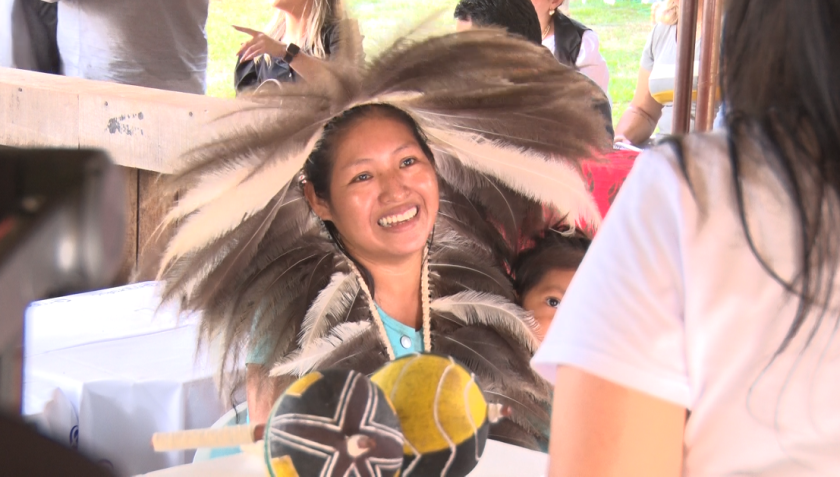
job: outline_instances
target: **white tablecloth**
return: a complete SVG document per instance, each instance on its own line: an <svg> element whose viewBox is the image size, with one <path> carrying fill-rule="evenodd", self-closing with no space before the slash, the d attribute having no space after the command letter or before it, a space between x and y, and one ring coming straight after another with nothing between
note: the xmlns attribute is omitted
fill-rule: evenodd
<svg viewBox="0 0 840 477"><path fill-rule="evenodd" d="M209 427L225 411L218 398L213 381L214 370L202 353L196 354L196 325L194 317L178 317L172 308L159 309L155 283L148 282L113 289L34 303L27 311L25 332L24 415L58 440L69 443L95 459L109 461L118 475L133 475L191 462L193 452L154 453L151 447L151 436L155 432Z"/></svg>
<svg viewBox="0 0 840 477"><path fill-rule="evenodd" d="M548 456L542 453L513 446L488 439L483 456L474 470L470 473L468 477L543 477L547 475ZM265 466L264 459L260 456L244 453L188 465L180 466L147 474L147 477L265 477L267 473Z"/></svg>

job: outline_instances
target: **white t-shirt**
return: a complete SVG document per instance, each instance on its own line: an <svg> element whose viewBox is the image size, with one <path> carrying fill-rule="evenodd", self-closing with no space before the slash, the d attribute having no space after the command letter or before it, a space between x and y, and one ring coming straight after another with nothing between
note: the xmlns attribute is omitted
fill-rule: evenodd
<svg viewBox="0 0 840 477"><path fill-rule="evenodd" d="M607 94L609 85L609 71L606 61L601 54L599 50L599 39L596 33L591 30L587 30L582 34L580 51L576 60L576 65L580 72L584 74L591 79ZM553 34L543 39L542 44L546 47L554 54L555 50L555 39Z"/></svg>
<svg viewBox="0 0 840 477"><path fill-rule="evenodd" d="M810 315L802 331L776 360L772 359L794 318L798 303L764 270L748 246L738 215L724 132L688 137L685 145L694 197L668 145L641 154L629 175L563 299L555 319L532 364L546 378L553 381L558 364L570 365L624 386L673 402L691 411L684 434L684 475L840 475L840 336L832 340L838 312L830 312L808 348L803 346L816 317ZM747 175L743 180L747 216L757 249L779 275L788 280L796 270L797 228L785 192L765 161L748 161L758 153L742 154Z"/></svg>

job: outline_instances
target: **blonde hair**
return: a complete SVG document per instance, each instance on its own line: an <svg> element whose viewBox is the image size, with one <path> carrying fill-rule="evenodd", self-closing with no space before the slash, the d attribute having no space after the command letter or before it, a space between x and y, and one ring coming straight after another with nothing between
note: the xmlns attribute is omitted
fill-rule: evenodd
<svg viewBox="0 0 840 477"><path fill-rule="evenodd" d="M313 0L308 4L313 8L304 15L306 21L305 36L299 39L301 49L306 51L316 57L323 58L327 57L326 48L323 36L323 28L334 20L336 11L340 8L339 0ZM278 41L284 36L286 28L284 11L278 10L267 27L266 34Z"/></svg>
<svg viewBox="0 0 840 477"><path fill-rule="evenodd" d="M664 1L654 4L652 8L652 14L654 22L670 25L675 25L678 23L679 13L679 0L664 0Z"/></svg>

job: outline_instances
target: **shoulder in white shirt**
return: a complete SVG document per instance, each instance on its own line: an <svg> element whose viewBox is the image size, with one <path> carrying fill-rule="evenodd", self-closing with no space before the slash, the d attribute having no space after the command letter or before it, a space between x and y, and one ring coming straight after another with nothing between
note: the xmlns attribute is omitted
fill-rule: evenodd
<svg viewBox="0 0 840 477"><path fill-rule="evenodd" d="M581 48L576 61L576 65L580 72L584 74L595 82L604 92L608 94L609 80L609 72L606 61L601 54L599 50L600 43L597 35L593 30L588 30L583 33L581 41ZM550 50L553 55L555 48L554 34L543 39L542 44Z"/></svg>
<svg viewBox="0 0 840 477"><path fill-rule="evenodd" d="M840 342L834 335L837 313L831 311L808 347L804 344L816 317L812 315L785 353L772 359L795 317L798 301L765 271L747 244L739 217L724 133L688 137L685 149L692 187L687 183L669 146L663 146L640 155L570 286L547 335L532 364L546 378L553 381L557 365L570 365L624 386L673 402L691 411L685 433L684 475L835 475L840 467ZM748 176L742 179L751 234L761 255L786 280L796 273L797 228L787 194L765 159L754 153L752 158L743 155Z"/></svg>

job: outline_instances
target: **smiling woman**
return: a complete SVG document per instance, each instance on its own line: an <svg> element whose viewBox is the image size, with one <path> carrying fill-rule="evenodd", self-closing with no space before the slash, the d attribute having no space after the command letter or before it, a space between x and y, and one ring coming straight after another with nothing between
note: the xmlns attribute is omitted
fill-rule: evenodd
<svg viewBox="0 0 840 477"><path fill-rule="evenodd" d="M356 106L335 118L327 125L321 139L303 167L307 181L304 187L305 196L316 215L323 221L330 236L365 278L366 298L375 305L374 320L378 325L389 356L393 358L412 352L430 350L429 316L424 316L423 309L429 307L428 296L421 296L421 288L428 290L428 277L423 264L439 208L439 188L431 151L413 119L403 111L384 104ZM421 328L425 332L418 335L413 331Z"/></svg>
<svg viewBox="0 0 840 477"><path fill-rule="evenodd" d="M240 355L247 354L246 378L251 422L263 422L270 406L289 383L311 371L338 367L370 374L390 360L407 353L425 351L451 356L474 372L490 402L511 406L511 418L491 427L490 437L530 448L545 449L547 443L549 388L527 365L537 345L535 320L514 303L515 295L508 271L523 242L564 217L597 225L599 215L574 164L595 149L612 146L603 117L592 107L601 90L578 74L546 58L546 49L497 31L472 31L413 42L401 41L363 68L339 55L331 61L330 81L291 83L263 89L250 98L259 105L231 118L256 128L236 132L200 150L172 182L174 188L185 191L163 226L175 231L160 268L166 296L202 313L203 340L221 339L223 383L241 384Z"/></svg>

